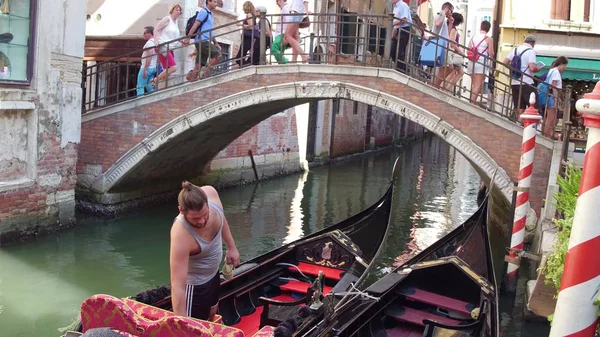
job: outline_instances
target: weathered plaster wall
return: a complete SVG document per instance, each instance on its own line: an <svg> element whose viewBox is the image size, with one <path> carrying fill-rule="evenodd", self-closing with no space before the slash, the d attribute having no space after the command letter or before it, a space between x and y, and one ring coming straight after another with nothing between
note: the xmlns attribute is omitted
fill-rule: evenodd
<svg viewBox="0 0 600 337"><path fill-rule="evenodd" d="M75 166L77 159L77 149L81 134L81 72L84 43L86 2L74 0L44 0L37 3L37 26L32 41L35 45L33 77L30 84L17 87L8 87L0 92L0 244L22 240L69 225L73 221L74 207Z"/></svg>

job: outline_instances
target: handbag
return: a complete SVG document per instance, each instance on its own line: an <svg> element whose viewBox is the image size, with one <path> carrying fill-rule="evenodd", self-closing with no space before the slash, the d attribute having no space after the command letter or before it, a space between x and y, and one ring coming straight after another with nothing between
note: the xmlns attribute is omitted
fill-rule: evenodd
<svg viewBox="0 0 600 337"><path fill-rule="evenodd" d="M309 27L310 25L310 21L308 16L305 16L299 25L299 28L304 29Z"/></svg>
<svg viewBox="0 0 600 337"><path fill-rule="evenodd" d="M449 56L448 63L454 65L463 65L464 63L464 57L461 55L453 51L449 51L448 56Z"/></svg>

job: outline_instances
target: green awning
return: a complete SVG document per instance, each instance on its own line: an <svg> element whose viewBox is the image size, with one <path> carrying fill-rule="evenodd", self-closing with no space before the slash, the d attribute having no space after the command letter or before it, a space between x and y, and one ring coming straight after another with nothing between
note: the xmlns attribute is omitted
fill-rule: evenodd
<svg viewBox="0 0 600 337"><path fill-rule="evenodd" d="M562 73L563 80L568 80L591 81L596 82L600 80L600 60L570 58L566 68ZM535 74L538 76L548 71L552 63L557 57L537 56L537 61L543 61L546 65L543 70Z"/></svg>

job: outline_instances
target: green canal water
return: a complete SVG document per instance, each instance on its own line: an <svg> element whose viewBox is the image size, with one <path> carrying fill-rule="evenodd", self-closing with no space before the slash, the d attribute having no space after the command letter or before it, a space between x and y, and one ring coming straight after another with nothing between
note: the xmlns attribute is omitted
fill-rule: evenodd
<svg viewBox="0 0 600 337"><path fill-rule="evenodd" d="M314 168L308 172L221 191L224 208L242 259L246 260L355 214L377 200L385 191L395 158L401 157L402 179L396 194L392 225L384 252L377 263L380 268L392 265L395 257L410 252L420 251L437 240L476 211L476 197L480 180L476 172L465 158L437 137L427 137L422 140L394 150L366 155L325 167ZM81 302L90 295L104 293L120 297L134 294L141 290L169 282L169 229L177 212L176 199L167 204L121 215L115 219L96 219L79 215L75 228L25 244L0 248L0 337L58 336L58 328L68 325L76 317ZM511 305L504 305L508 308L502 319L511 321ZM505 245L504 238L496 238L500 245Z"/></svg>

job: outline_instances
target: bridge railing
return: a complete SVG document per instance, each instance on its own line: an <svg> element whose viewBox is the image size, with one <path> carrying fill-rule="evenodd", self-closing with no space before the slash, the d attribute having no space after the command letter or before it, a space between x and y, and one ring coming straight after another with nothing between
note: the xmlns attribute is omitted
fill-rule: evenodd
<svg viewBox="0 0 600 337"><path fill-rule="evenodd" d="M276 39L275 29L282 27L282 22L289 22L294 15L268 15L264 13L245 23L256 23L256 25L244 25L244 20L239 20L201 32L191 37L186 36L160 44L157 48L135 50L112 59L87 66L83 72L83 113L137 97L136 90L140 89L134 81L139 70L146 58L156 55L173 53L185 56L175 60L180 71L171 74L155 84L153 90L158 91L195 80L199 77L211 76L249 65L265 65L279 63L307 62L313 64L338 64L397 69L414 79L441 89L512 121L517 122L520 113L513 102L513 95L522 96L526 93L537 92L537 79L483 54L476 62L468 62L465 56L462 64L453 65L451 71L455 79L441 72L448 72L449 46L454 45L461 55L466 56L468 47L442 37L417 25L404 28L402 33L393 33L393 15L359 15L351 13L334 14L322 13L309 15L310 27L299 30L298 38L302 54L294 60L291 46L285 44L285 39ZM240 46L230 46L229 53L222 56L218 63L210 65L207 61L209 55L201 47L198 36L212 40L240 41ZM445 63L425 65L420 56L420 50L426 46L432 47L444 55ZM484 88L472 91L467 73L477 63L487 70L482 75ZM546 104L537 107L548 115L556 115L556 108L563 110L563 90L549 86L547 96L552 96L562 103L553 107ZM545 118L542 126L543 134L554 137L554 119ZM181 61L184 57L195 66L195 71L183 73ZM513 79L514 89L511 85L511 70L522 75L517 79ZM403 57L400 39L407 39L407 47ZM151 52L147 57L141 57L145 51ZM244 52L234 55L238 49ZM167 59L166 69L171 67ZM270 37L267 32L270 25ZM489 86L493 91L485 90Z"/></svg>

